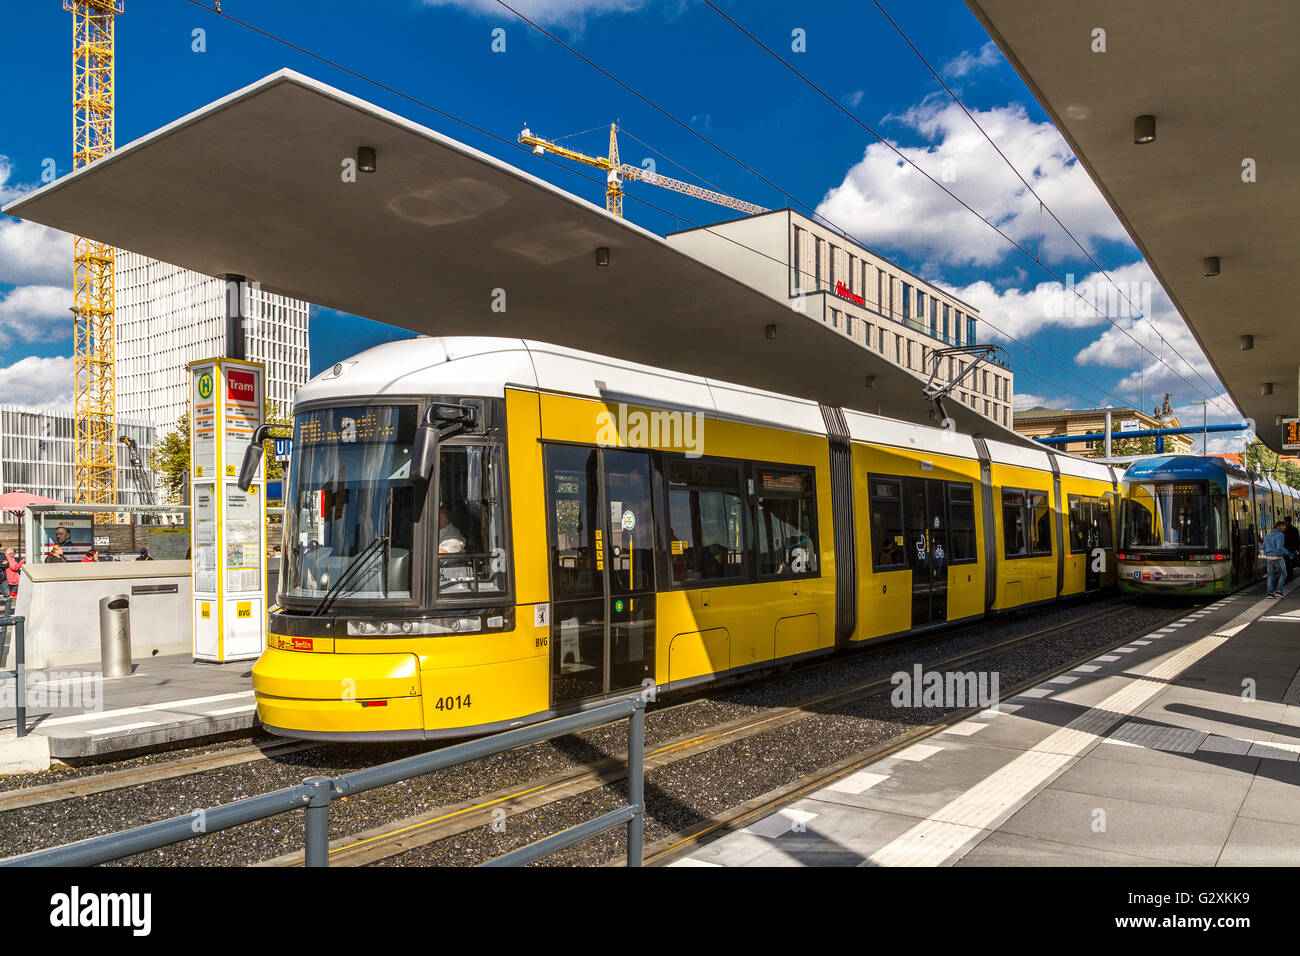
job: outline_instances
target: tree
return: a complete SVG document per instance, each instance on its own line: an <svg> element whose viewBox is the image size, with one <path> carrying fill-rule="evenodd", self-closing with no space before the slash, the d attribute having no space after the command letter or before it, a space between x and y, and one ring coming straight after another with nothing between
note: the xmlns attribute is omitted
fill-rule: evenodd
<svg viewBox="0 0 1300 956"><path fill-rule="evenodd" d="M1280 482L1294 488L1300 487L1300 469L1292 462L1279 460L1279 456L1257 439L1248 444L1243 455L1243 465L1258 473L1270 475Z"/></svg>
<svg viewBox="0 0 1300 956"><path fill-rule="evenodd" d="M1120 433L1112 433L1112 457L1117 457L1141 455L1152 455L1156 453L1156 441L1155 437L1137 438L1125 438L1119 437ZM1088 457L1101 458L1105 456L1105 445L1104 440L1099 440L1088 454Z"/></svg>
<svg viewBox="0 0 1300 956"><path fill-rule="evenodd" d="M185 412L177 421L174 429L155 442L149 465L160 478L167 503L177 504L184 500L186 486L190 479L191 456L189 415ZM283 477L283 466L271 456L271 445L264 450L263 466L267 480L278 480ZM278 406L267 399L264 408L264 420L269 424L289 427L291 423L280 414Z"/></svg>

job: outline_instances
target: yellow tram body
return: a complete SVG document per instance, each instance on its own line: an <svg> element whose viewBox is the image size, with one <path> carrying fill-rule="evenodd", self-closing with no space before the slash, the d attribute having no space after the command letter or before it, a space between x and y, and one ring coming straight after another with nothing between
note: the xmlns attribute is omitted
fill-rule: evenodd
<svg viewBox="0 0 1300 956"><path fill-rule="evenodd" d="M283 582L267 648L252 671L259 718L274 733L305 738L371 740L457 736L516 726L652 687L659 693L1113 585L1114 474L1102 466L1032 448L990 423L991 438L973 438L641 368L620 392L613 362L537 343L425 339L379 347L356 358L358 368L376 366L397 382L393 361L413 362L412 381L427 377L416 397L457 395L455 365L500 369L505 523L495 531L511 585L489 606L466 611L464 592L452 594L452 611L441 610L442 594L419 605L417 575L398 612L346 598L324 615L291 596L307 575L300 567ZM291 540L292 485L304 481L313 433L339 403L387 401L359 372L356 383L309 383L299 398L300 419L286 491L286 557L319 552L316 541ZM344 493L340 470L303 499L303 526L325 528L360 497L357 484ZM693 416L703 440L694 458L671 429L645 437L624 426L637 416ZM391 566L453 566L471 561L442 554L442 492L438 492L438 554L419 558L418 531L407 554L385 544ZM541 367L549 355L567 384L584 371L595 386L583 390L509 371L507 354ZM437 634L403 633L409 623L443 629ZM409 354L440 345L442 362ZM476 631L449 633L446 614ZM430 507L425 505L423 533L432 538ZM547 463L587 461L587 471ZM711 388L711 404L689 400ZM561 601L562 586L579 596Z"/></svg>

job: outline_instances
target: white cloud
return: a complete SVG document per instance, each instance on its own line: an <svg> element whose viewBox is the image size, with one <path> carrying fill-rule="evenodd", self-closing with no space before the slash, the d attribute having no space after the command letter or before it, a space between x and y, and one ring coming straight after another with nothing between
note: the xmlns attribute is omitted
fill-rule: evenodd
<svg viewBox="0 0 1300 956"><path fill-rule="evenodd" d="M940 71L943 75L956 78L965 76L973 72L991 67L1004 61L1001 53L994 42L989 40L978 51L964 51L951 61L944 65Z"/></svg>
<svg viewBox="0 0 1300 956"><path fill-rule="evenodd" d="M647 0L507 0L511 6L521 14L541 25L559 25L569 27L581 27L588 15L600 15L635 11L646 5ZM507 21L518 22L508 9L493 0L420 0L426 6L452 6L464 8L474 13L495 17Z"/></svg>
<svg viewBox="0 0 1300 956"><path fill-rule="evenodd" d="M843 102L851 109L856 108L861 102L864 96L865 90L857 90L843 96Z"/></svg>
<svg viewBox="0 0 1300 956"><path fill-rule="evenodd" d="M22 284L33 283L71 286L73 246L70 235L33 223L0 217L0 284ZM13 170L8 156L0 155L0 205L36 189L34 185L11 182Z"/></svg>
<svg viewBox="0 0 1300 956"><path fill-rule="evenodd" d="M27 285L18 287L0 297L0 346L6 346L10 341L33 342L54 340L62 336L71 336L72 316L69 310L72 304L72 290L53 286Z"/></svg>
<svg viewBox="0 0 1300 956"><path fill-rule="evenodd" d="M899 249L924 263L923 270L935 270L940 264L991 266L1008 259L1019 261L1023 254L882 143L872 143L838 186L827 192L816 212L867 244ZM1039 251L1046 262L1078 254L1076 245L1040 211L1039 204L962 110L946 98L931 97L894 119L928 142L921 146L897 146L898 151L1032 253ZM1126 232L1051 123L1031 121L1023 107L1015 104L972 113L1042 199L1088 248L1100 240L1128 241Z"/></svg>
<svg viewBox="0 0 1300 956"><path fill-rule="evenodd" d="M13 404L47 408L58 411L70 411L72 402L73 362L72 357L54 357L46 358L28 356L6 367L0 367L0 404Z"/></svg>
<svg viewBox="0 0 1300 956"><path fill-rule="evenodd" d="M1070 401L1064 398L1050 399L1042 395L1030 393L1016 392L1013 396L1013 405L1014 411L1023 411L1035 408L1060 409L1072 407Z"/></svg>
<svg viewBox="0 0 1300 956"><path fill-rule="evenodd" d="M71 235L29 221L18 221L0 218L0 283L20 285L30 283L71 286L73 271L73 243Z"/></svg>

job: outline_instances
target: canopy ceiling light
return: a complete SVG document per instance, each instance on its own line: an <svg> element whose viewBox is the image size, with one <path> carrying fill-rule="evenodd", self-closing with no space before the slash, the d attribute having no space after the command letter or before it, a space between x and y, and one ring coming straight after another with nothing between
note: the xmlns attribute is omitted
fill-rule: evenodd
<svg viewBox="0 0 1300 956"><path fill-rule="evenodd" d="M1139 145L1151 143L1156 139L1156 123L1154 115L1139 115L1134 122L1134 143Z"/></svg>
<svg viewBox="0 0 1300 956"><path fill-rule="evenodd" d="M1250 334L1240 335L1240 350L1245 351L1254 349L1254 337Z"/></svg>
<svg viewBox="0 0 1300 956"><path fill-rule="evenodd" d="M358 148L356 160L359 171L367 173L373 173L376 169L376 153L373 147L363 146Z"/></svg>
<svg viewBox="0 0 1300 956"><path fill-rule="evenodd" d="M1216 256L1206 257L1203 262L1203 276L1208 277L1218 276L1220 273L1220 259Z"/></svg>

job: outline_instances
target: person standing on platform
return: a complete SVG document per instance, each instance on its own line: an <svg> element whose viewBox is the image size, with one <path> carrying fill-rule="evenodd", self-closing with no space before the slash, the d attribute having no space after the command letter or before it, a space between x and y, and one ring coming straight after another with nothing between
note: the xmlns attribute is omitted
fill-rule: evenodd
<svg viewBox="0 0 1300 956"><path fill-rule="evenodd" d="M19 571L26 562L17 558L14 548L10 547L4 550L4 568L6 577L7 589L6 593L7 597L6 616L12 616L16 603L17 592L20 580Z"/></svg>
<svg viewBox="0 0 1300 956"><path fill-rule="evenodd" d="M1285 581L1287 558L1295 555L1286 548L1285 522L1280 520L1264 539L1263 548L1267 570L1267 586L1268 596L1278 598L1283 597L1282 586Z"/></svg>
<svg viewBox="0 0 1300 956"><path fill-rule="evenodd" d="M1286 526L1284 533L1285 537L1285 547L1292 552L1292 557L1286 561L1288 582L1294 575L1297 562L1295 555L1300 554L1300 530L1293 525L1291 516L1287 516L1283 519Z"/></svg>

